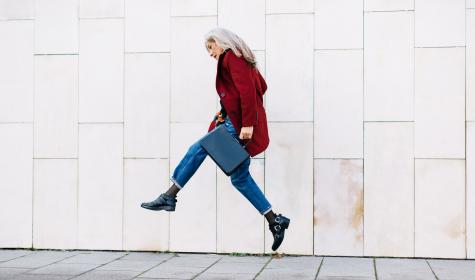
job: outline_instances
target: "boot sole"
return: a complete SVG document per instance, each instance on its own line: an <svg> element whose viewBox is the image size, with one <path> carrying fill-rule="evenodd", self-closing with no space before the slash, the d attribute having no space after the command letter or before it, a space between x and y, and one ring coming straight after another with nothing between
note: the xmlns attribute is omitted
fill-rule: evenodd
<svg viewBox="0 0 475 280"><path fill-rule="evenodd" d="M141 205L142 208L156 211L162 210L169 211L175 211L175 207L168 206L156 207L152 207Z"/></svg>

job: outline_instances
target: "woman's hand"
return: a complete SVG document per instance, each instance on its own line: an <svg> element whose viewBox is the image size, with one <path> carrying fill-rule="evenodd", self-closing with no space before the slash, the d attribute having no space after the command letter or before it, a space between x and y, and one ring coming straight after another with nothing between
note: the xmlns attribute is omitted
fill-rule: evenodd
<svg viewBox="0 0 475 280"><path fill-rule="evenodd" d="M242 139L250 139L252 138L253 130L253 126L248 126L250 127L242 127L241 131L240 132L239 138Z"/></svg>

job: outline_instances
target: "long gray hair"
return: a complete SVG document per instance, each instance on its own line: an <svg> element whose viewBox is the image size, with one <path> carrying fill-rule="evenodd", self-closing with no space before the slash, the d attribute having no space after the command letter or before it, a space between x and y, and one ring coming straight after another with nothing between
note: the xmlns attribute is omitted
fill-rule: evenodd
<svg viewBox="0 0 475 280"><path fill-rule="evenodd" d="M225 50L227 49L231 49L235 55L239 57L242 55L248 63L254 67L256 67L257 62L254 55L252 51L244 41L237 35L231 31L227 29L223 28L214 28L208 32L205 36L205 48L208 42L215 42L219 46Z"/></svg>

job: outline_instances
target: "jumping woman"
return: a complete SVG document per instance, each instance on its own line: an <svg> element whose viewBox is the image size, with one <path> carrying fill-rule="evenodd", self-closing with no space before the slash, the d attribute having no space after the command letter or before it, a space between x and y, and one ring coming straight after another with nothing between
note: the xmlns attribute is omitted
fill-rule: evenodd
<svg viewBox="0 0 475 280"><path fill-rule="evenodd" d="M255 56L249 47L239 36L224 28L215 28L205 35L205 46L210 56L217 60L216 89L220 100L221 110L217 112L208 129L208 133L220 125L224 125L227 131L240 142L245 140L249 141L245 148L250 156L230 176L232 184L267 220L274 239L272 250L277 250L284 238L284 234L291 220L281 214L276 215L273 211L271 205L249 173L250 158L264 151L269 144L269 139L266 115L263 103L263 96L267 88L266 83L257 68ZM206 151L201 147L199 139L190 146L187 152L175 169L170 179L174 183L167 191L151 202L142 203L141 207L152 210L158 210L175 211L177 193L181 190L196 171L207 156Z"/></svg>

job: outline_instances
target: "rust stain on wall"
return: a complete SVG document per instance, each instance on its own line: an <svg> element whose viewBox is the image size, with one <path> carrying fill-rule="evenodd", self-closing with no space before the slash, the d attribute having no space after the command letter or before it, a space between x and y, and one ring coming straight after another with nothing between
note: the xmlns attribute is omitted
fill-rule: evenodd
<svg viewBox="0 0 475 280"><path fill-rule="evenodd" d="M364 191L360 190L357 195L356 200L354 203L353 210L352 223L351 223L353 228L355 229L359 229L363 221L364 208L363 199L363 192Z"/></svg>
<svg viewBox="0 0 475 280"><path fill-rule="evenodd" d="M465 235L465 223L463 215L458 215L458 216L454 218L446 225L445 230L445 231L450 238L455 239L460 238L460 237Z"/></svg>
<svg viewBox="0 0 475 280"><path fill-rule="evenodd" d="M360 161L350 160L340 160L340 172L342 180L342 183L347 191L346 202L350 209L348 220L351 227L354 231L355 240L359 242L363 240L363 234L362 230L364 210L362 180L362 165Z"/></svg>
<svg viewBox="0 0 475 280"><path fill-rule="evenodd" d="M321 209L315 211L313 219L314 226L318 224L327 224L327 225L332 223L331 214L325 209Z"/></svg>
<svg viewBox="0 0 475 280"><path fill-rule="evenodd" d="M340 169L343 175L348 177L354 175L354 174L358 174L362 171L360 165L358 164L353 163L352 160L341 160L340 163Z"/></svg>
<svg viewBox="0 0 475 280"><path fill-rule="evenodd" d="M361 176L362 168L360 164L356 164L354 160L341 160L340 163L340 170L344 185L348 188L348 203L353 205L351 213L351 225L355 230L359 230L362 224L364 211L363 196L362 184L361 180L358 180L358 176Z"/></svg>

